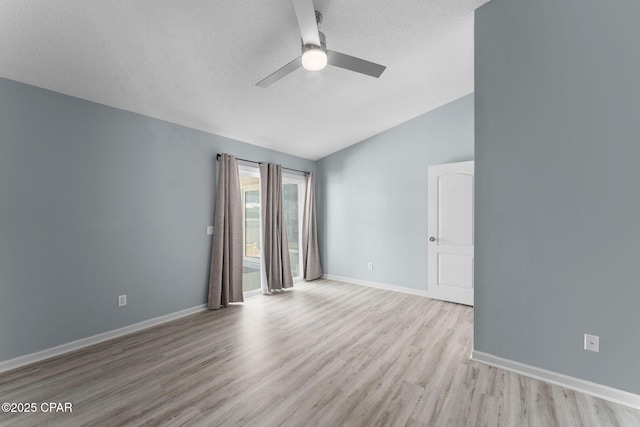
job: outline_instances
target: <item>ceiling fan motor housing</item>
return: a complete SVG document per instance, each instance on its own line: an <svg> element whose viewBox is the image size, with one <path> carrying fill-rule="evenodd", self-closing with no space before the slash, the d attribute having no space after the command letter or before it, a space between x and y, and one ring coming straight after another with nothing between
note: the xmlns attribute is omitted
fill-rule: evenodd
<svg viewBox="0 0 640 427"><path fill-rule="evenodd" d="M327 49L326 48L326 39L325 34L319 31L319 35L320 41L321 46L317 46L310 44L306 44L306 46L302 40L302 54L308 50L313 49L320 49L324 51L326 53Z"/></svg>

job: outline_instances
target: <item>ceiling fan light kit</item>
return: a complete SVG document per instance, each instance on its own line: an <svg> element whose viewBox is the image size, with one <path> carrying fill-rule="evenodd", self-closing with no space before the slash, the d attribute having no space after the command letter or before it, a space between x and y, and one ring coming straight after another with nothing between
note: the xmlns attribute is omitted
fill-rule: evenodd
<svg viewBox="0 0 640 427"><path fill-rule="evenodd" d="M301 66L307 70L316 71L322 70L327 64L352 71L378 78L387 67L335 51L326 50L326 39L323 33L317 28L322 21L322 15L314 9L312 0L293 0L296 15L302 38L302 51L301 56L293 60L256 84L257 86L265 88L281 79Z"/></svg>
<svg viewBox="0 0 640 427"><path fill-rule="evenodd" d="M310 47L302 53L302 65L306 70L313 71L318 71L326 67L327 63L327 55L325 51L320 48L316 47Z"/></svg>

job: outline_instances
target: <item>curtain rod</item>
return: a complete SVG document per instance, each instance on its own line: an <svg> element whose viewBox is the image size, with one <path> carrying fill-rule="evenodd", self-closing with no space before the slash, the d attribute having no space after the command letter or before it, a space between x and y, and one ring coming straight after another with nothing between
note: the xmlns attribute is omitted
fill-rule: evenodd
<svg viewBox="0 0 640 427"><path fill-rule="evenodd" d="M301 173L306 174L310 173L307 171L303 171L291 168L288 168L281 165L282 169L284 169ZM260 164L264 163L265 162L261 162L250 160L238 158L235 159L237 160L251 163ZM219 160L222 154L220 153L218 153L216 158Z"/></svg>

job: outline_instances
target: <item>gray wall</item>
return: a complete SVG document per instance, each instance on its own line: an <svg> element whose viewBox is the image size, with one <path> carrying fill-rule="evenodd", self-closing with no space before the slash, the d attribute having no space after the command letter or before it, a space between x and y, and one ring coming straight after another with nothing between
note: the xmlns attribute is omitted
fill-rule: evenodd
<svg viewBox="0 0 640 427"><path fill-rule="evenodd" d="M637 0L569 0L494 0L476 11L476 239L475 348L479 351L635 393L640 393L640 341L637 329L640 323L640 190L638 170L640 155L640 56L638 52L640 4ZM600 353L583 351L583 333L600 335Z"/></svg>
<svg viewBox="0 0 640 427"><path fill-rule="evenodd" d="M474 96L469 95L369 139L340 151L318 161L318 202L319 236L323 267L326 274L402 287L427 290L427 171L428 165L473 160ZM373 270L367 270L367 261L373 261Z"/></svg>
<svg viewBox="0 0 640 427"><path fill-rule="evenodd" d="M314 170L315 163L254 146L0 78L0 361L9 359L206 303L211 237L206 235L206 226L212 224L217 170L215 155L219 152L228 152L242 158L277 162L296 169ZM117 308L118 294L128 294L128 306Z"/></svg>

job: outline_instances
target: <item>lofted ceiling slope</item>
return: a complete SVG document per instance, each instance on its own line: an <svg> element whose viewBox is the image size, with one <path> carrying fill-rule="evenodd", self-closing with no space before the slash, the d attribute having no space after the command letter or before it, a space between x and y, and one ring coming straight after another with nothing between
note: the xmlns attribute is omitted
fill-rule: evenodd
<svg viewBox="0 0 640 427"><path fill-rule="evenodd" d="M319 159L472 92L473 88L473 11L489 0L405 0L397 3L384 0L315 0L315 9L324 14L321 29L326 35L328 48L388 66L379 79L329 66L318 73L299 69L266 89L254 84L300 55L300 34L291 0L234 1L120 0L1 0L0 5L0 76L95 102L141 114L313 160Z"/></svg>

